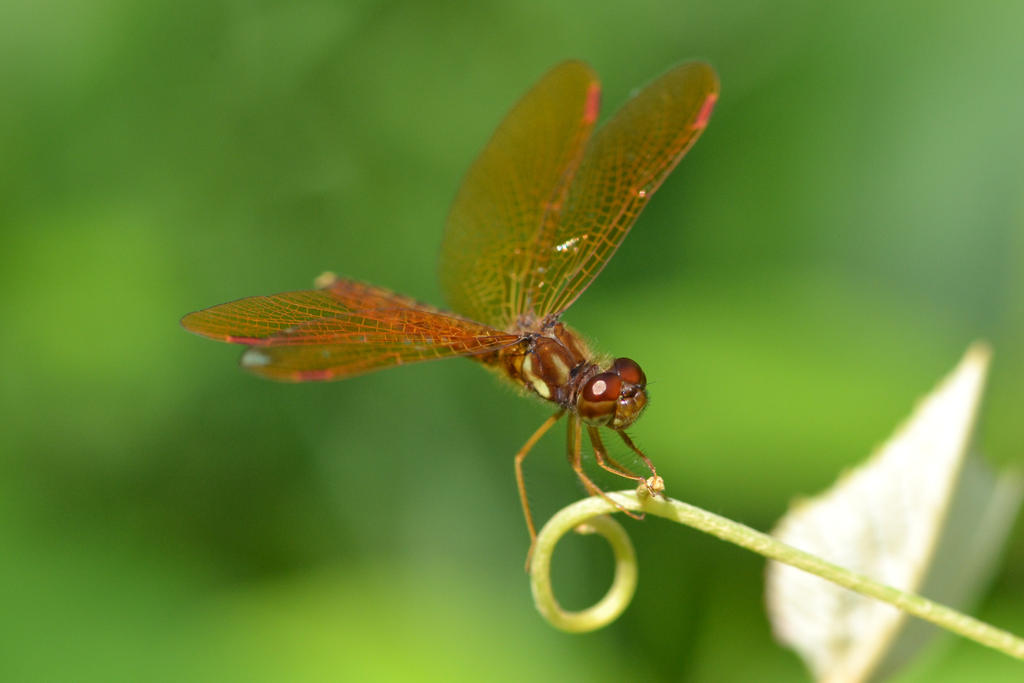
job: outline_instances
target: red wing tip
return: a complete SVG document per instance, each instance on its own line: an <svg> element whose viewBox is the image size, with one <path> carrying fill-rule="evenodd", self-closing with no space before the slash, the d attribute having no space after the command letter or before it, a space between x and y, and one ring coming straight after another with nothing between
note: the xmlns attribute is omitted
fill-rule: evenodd
<svg viewBox="0 0 1024 683"><path fill-rule="evenodd" d="M718 98L718 93L713 92L708 95L703 103L696 119L693 125L693 129L703 129L707 124L710 118Z"/></svg>
<svg viewBox="0 0 1024 683"><path fill-rule="evenodd" d="M332 379L336 373L329 370L308 370L294 373L292 376L296 381L323 381Z"/></svg>
<svg viewBox="0 0 1024 683"><path fill-rule="evenodd" d="M229 333L212 331L205 325L202 322L196 323L194 319L200 316L206 311L197 311L185 315L180 319L179 324L187 331L200 336L211 340L237 344L242 344L250 346L266 346L270 344L270 340L265 337L256 337L233 335Z"/></svg>
<svg viewBox="0 0 1024 683"><path fill-rule="evenodd" d="M586 96L584 108L584 121L589 124L594 123L598 117L600 108L601 90L600 84L592 83L589 87Z"/></svg>
<svg viewBox="0 0 1024 683"><path fill-rule="evenodd" d="M179 325L187 331L202 337L216 341L233 342L233 338L229 335L220 333L213 333L206 329L200 324L196 324L192 319L202 311L187 314L180 319Z"/></svg>
<svg viewBox="0 0 1024 683"><path fill-rule="evenodd" d="M266 346L270 345L270 340L267 338L247 337L243 336L224 335L217 337L229 343L242 344L252 346Z"/></svg>
<svg viewBox="0 0 1024 683"><path fill-rule="evenodd" d="M270 341L266 338L262 338L239 336L221 333L215 333L195 327L189 326L183 320L181 324L187 331L207 339L234 344L240 344L250 346L268 346Z"/></svg>

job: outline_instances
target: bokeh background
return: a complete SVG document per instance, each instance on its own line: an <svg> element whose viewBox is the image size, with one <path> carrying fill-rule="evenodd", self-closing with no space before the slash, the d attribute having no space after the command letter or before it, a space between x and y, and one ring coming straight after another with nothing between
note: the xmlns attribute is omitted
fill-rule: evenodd
<svg viewBox="0 0 1024 683"><path fill-rule="evenodd" d="M638 359L652 380L653 405L632 433L660 467L673 495L767 530L795 497L818 491L880 443L976 338L992 342L996 356L978 444L999 468L1024 462L1024 91L1024 4L1003 2L588 2L49 1L7 0L0 7L0 355L0 678L7 680L241 680L801 680L798 658L774 644L762 606L762 559L659 519L629 524L641 561L639 595L620 621L598 633L573 637L555 631L534 612L522 564L527 547L510 457L549 411L503 388L477 365L459 360L413 366L334 384L291 386L256 380L235 367L238 349L201 340L177 327L183 313L246 295L304 288L328 268L441 304L435 264L447 207L465 170L510 105L550 66L570 56L591 61L604 80L606 116L639 86L675 63L702 57L719 69L723 94L707 133L659 192L614 260L565 318L605 351ZM971 644L945 637L902 675L908 681L1021 680L1021 665ZM568 540L556 559L556 587L567 606L582 607L603 593L610 576L609 555L599 540ZM541 520L583 494L564 459L561 430L546 436L528 462L529 491ZM1024 633L1024 530L1018 522L994 583L974 612L1004 627Z"/></svg>

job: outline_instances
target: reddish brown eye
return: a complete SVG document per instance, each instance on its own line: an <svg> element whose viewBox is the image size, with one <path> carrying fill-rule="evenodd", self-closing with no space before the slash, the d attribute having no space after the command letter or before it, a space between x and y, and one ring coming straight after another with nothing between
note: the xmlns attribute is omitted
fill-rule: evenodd
<svg viewBox="0 0 1024 683"><path fill-rule="evenodd" d="M602 401L612 401L618 399L621 388L621 381L618 376L610 372L599 374L590 379L585 386L584 391L584 397L589 401L599 402Z"/></svg>
<svg viewBox="0 0 1024 683"><path fill-rule="evenodd" d="M646 384L646 377L642 370L637 363L630 359L626 358L619 358L614 361L612 368L612 372L616 373L621 379L627 383L642 386Z"/></svg>

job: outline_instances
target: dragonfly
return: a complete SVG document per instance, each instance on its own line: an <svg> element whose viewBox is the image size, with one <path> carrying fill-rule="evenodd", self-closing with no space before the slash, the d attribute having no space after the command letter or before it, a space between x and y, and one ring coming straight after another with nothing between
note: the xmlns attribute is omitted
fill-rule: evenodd
<svg viewBox="0 0 1024 683"><path fill-rule="evenodd" d="M537 537L523 478L523 461L541 437L567 414L567 459L588 494L609 498L582 466L582 435L585 428L599 466L659 495L665 487L652 462L626 433L648 404L647 377L634 359L598 355L560 318L605 267L657 189L706 128L719 92L718 78L711 66L697 61L673 67L634 95L597 131L601 86L594 71L582 61L568 61L552 68L510 110L467 173L451 207L442 241L439 270L447 311L379 287L327 273L316 280L315 289L244 298L187 314L181 321L185 329L211 339L245 346L239 365L260 377L291 382L337 380L408 363L461 356L479 362L528 394L555 405L556 409L514 456L515 479L532 546ZM602 439L602 427L613 431L650 471L648 476L634 473L611 457Z"/></svg>

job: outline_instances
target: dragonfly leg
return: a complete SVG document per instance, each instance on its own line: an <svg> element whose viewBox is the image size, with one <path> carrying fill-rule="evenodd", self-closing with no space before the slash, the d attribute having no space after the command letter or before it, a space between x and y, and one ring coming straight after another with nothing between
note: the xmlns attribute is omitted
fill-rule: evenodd
<svg viewBox="0 0 1024 683"><path fill-rule="evenodd" d="M581 440L582 436L581 423L578 417L571 415L569 419L568 452L568 459L573 469L589 494L600 496L619 510L631 518L640 520L644 518L644 514L631 511L613 500L588 477L582 467L581 449Z"/></svg>
<svg viewBox="0 0 1024 683"><path fill-rule="evenodd" d="M598 428L589 424L587 428L590 439L595 452L596 462L605 470L622 477L634 480L641 483L645 483L645 477L634 474L611 457L604 446Z"/></svg>
<svg viewBox="0 0 1024 683"><path fill-rule="evenodd" d="M525 458L536 443L561 417L565 411L560 410L545 421L527 441L515 456L514 461L516 479L523 512L531 539L526 564L528 571L534 544L537 536L530 509L523 475L522 464Z"/></svg>
<svg viewBox="0 0 1024 683"><path fill-rule="evenodd" d="M665 486L664 481L657 473L656 469L652 461L635 445L630 437L622 430L617 432L627 446L637 454L649 469L651 473L651 477L646 478L644 482L651 496L663 494Z"/></svg>

